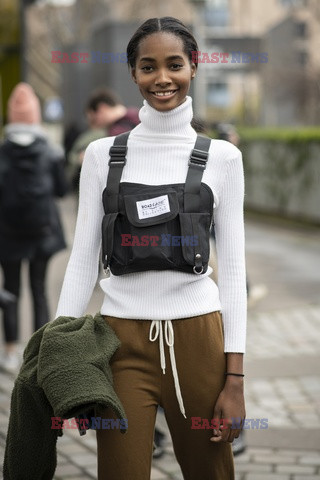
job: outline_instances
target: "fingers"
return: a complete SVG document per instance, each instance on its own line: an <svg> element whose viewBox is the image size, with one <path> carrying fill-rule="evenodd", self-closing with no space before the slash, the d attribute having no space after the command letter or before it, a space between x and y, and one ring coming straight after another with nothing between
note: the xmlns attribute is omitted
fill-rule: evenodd
<svg viewBox="0 0 320 480"><path fill-rule="evenodd" d="M221 430L220 421L222 413L221 408L219 408L218 404L216 404L214 410L213 414L213 418L211 420L211 424L213 428L213 436L209 439L214 442L218 442L221 441Z"/></svg>
<svg viewBox="0 0 320 480"><path fill-rule="evenodd" d="M238 438L243 427L244 423L244 418L240 418L242 417L238 418L237 418L233 420L231 427L230 425L229 433L227 441L232 443L236 437L237 438Z"/></svg>
<svg viewBox="0 0 320 480"><path fill-rule="evenodd" d="M232 419L223 419L223 427L224 427L221 434L221 441L225 442L229 442L234 440L229 440L230 435L231 437L232 431L231 429L232 425Z"/></svg>
<svg viewBox="0 0 320 480"><path fill-rule="evenodd" d="M213 436L209 439L214 442L226 441L228 428L229 428L229 421L226 419L218 417L216 417L212 419L211 424L213 427Z"/></svg>
<svg viewBox="0 0 320 480"><path fill-rule="evenodd" d="M233 429L231 428L229 432L230 432L228 437L227 441L231 443L235 440L234 439L239 437L241 430L239 429Z"/></svg>
<svg viewBox="0 0 320 480"><path fill-rule="evenodd" d="M236 437L238 438L242 429L243 421L241 423L240 428L235 428L231 419L213 419L212 424L214 426L213 431L213 436L209 439L213 442L222 442L220 441L232 443Z"/></svg>
<svg viewBox="0 0 320 480"><path fill-rule="evenodd" d="M215 434L214 432L214 436L210 438L210 441L215 442L221 442L222 440L221 432L219 429L218 432L217 430Z"/></svg>

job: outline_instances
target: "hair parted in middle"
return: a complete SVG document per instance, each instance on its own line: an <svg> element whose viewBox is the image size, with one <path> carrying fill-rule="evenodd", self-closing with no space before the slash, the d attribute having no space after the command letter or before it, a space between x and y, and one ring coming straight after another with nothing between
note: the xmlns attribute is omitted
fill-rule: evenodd
<svg viewBox="0 0 320 480"><path fill-rule="evenodd" d="M170 33L182 39L184 47L184 53L188 56L190 63L194 63L197 67L197 62L194 61L192 57L192 52L198 51L198 46L194 37L187 27L179 20L173 17L167 17L157 18L152 18L145 21L136 31L131 38L127 46L127 61L129 67L134 68L135 66L140 42L146 37L152 34L161 32Z"/></svg>

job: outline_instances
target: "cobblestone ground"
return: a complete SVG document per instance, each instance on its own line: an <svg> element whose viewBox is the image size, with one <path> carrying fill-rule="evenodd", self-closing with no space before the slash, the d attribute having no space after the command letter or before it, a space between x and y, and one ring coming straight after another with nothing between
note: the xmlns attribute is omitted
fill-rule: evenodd
<svg viewBox="0 0 320 480"><path fill-rule="evenodd" d="M287 231L257 224L251 219L247 226L249 241L248 261L251 274L253 301L249 310L247 351L245 363L246 380L245 388L247 419L268 419L268 429L245 429L247 447L245 452L235 457L236 480L320 480L320 299L318 294L320 290L320 243L318 234L313 232L310 236L300 231ZM96 479L96 448L95 433L91 431L81 438L77 430L65 430L63 437L58 439L58 465L54 480ZM159 415L158 426L167 433L164 457L154 462L150 480L183 479L173 452L173 448L163 416ZM15 378L0 370L0 461L2 465L9 412L10 394ZM286 255L298 258L299 252L303 252L303 259L289 266L286 279L282 270L282 280L274 286L275 273L267 259L272 249L275 265L274 252L279 251L278 265ZM51 272L52 295L57 296L61 283L62 274L67 256L61 256ZM308 266L309 274L301 271L301 262ZM24 339L28 337L28 327L24 326ZM94 298L92 309L100 303ZM67 204L65 215L70 209ZM277 289L280 297L275 298ZM255 295L263 297L255 300ZM269 246L264 249L265 242ZM291 251L285 253L286 248Z"/></svg>
<svg viewBox="0 0 320 480"><path fill-rule="evenodd" d="M246 384L246 408L252 418L268 417L270 426L275 427L284 427L294 429L304 428L320 430L320 379L319 372L313 371L310 362L318 360L320 349L320 307L310 306L299 310L274 312L270 314L262 314L250 315L248 323L248 352L246 360L248 365L264 360L264 364L268 367L268 360L271 360L271 365L278 364L278 372L263 378L256 378L249 380ZM289 365L300 363L295 375L283 370L286 361ZM304 375L298 375L305 363L305 371ZM259 348L256 347L259 341Z"/></svg>

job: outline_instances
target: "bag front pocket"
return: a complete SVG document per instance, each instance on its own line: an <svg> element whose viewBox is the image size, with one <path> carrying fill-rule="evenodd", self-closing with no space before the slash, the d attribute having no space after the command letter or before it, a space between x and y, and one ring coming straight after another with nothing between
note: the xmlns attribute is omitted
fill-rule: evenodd
<svg viewBox="0 0 320 480"><path fill-rule="evenodd" d="M183 257L186 262L193 267L194 273L199 274L206 272L208 265L210 250L210 236L209 232L211 219L211 215L208 213L180 213L179 215L181 232L181 245Z"/></svg>
<svg viewBox="0 0 320 480"><path fill-rule="evenodd" d="M113 254L114 238L114 228L116 219L118 215L118 211L114 213L111 213L104 215L102 223L102 260L105 270L109 266L112 254Z"/></svg>
<svg viewBox="0 0 320 480"><path fill-rule="evenodd" d="M124 195L124 201L125 209L130 227L130 240L131 245L129 248L131 252L130 256L139 270L154 269L173 268L173 247L170 241L172 233L178 233L178 222L179 204L177 194L174 190L165 189L159 193L149 192L132 195Z"/></svg>

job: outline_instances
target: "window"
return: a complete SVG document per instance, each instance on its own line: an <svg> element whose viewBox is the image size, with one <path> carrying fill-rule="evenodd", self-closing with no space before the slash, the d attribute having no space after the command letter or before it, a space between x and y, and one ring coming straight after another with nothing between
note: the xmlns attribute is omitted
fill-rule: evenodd
<svg viewBox="0 0 320 480"><path fill-rule="evenodd" d="M203 13L206 25L218 27L226 27L229 23L229 0L206 0L204 9Z"/></svg>
<svg viewBox="0 0 320 480"><path fill-rule="evenodd" d="M280 4L284 7L301 7L305 5L306 0L279 0Z"/></svg>
<svg viewBox="0 0 320 480"><path fill-rule="evenodd" d="M298 22L294 24L294 32L295 36L302 38L305 38L307 34L307 24L304 22Z"/></svg>
<svg viewBox="0 0 320 480"><path fill-rule="evenodd" d="M296 55L298 65L305 66L308 62L308 52L304 51L298 51Z"/></svg>
<svg viewBox="0 0 320 480"><path fill-rule="evenodd" d="M216 82L208 84L207 97L207 101L209 106L220 108L225 108L229 106L230 102L230 95L227 83L223 82Z"/></svg>

